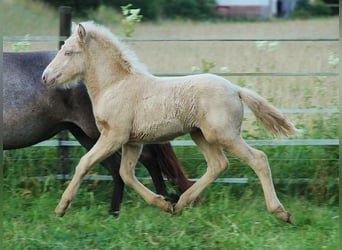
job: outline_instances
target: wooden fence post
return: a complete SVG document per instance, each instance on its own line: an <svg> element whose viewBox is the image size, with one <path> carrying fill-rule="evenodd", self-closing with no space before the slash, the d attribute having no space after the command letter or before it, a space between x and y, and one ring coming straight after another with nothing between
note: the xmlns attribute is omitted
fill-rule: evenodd
<svg viewBox="0 0 342 250"><path fill-rule="evenodd" d="M57 136L59 144L57 151L58 157L58 172L62 174L63 176L63 181L66 181L66 176L69 172L70 168L69 151L69 147L65 146L62 146L62 141L65 140L69 140L68 131L66 130L60 132ZM66 36L66 37L70 36L71 30L71 9L73 8L66 6L61 6L59 9L60 16L59 31L59 36ZM59 49L64 43L64 41L59 41Z"/></svg>
<svg viewBox="0 0 342 250"><path fill-rule="evenodd" d="M59 31L59 36L66 36L66 37L70 36L71 32L71 12L72 8L67 6L61 6L59 9L60 16ZM64 43L64 41L59 41L59 49Z"/></svg>

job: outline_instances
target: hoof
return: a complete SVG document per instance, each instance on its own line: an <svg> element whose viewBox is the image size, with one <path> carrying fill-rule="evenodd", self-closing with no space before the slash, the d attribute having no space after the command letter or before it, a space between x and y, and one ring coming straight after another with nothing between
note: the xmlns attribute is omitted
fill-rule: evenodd
<svg viewBox="0 0 342 250"><path fill-rule="evenodd" d="M55 212L56 217L63 217L65 215L65 211L60 210L57 208L56 207Z"/></svg>
<svg viewBox="0 0 342 250"><path fill-rule="evenodd" d="M287 221L286 222L290 224L294 225L294 223L292 219L292 216L290 212L287 212Z"/></svg>
<svg viewBox="0 0 342 250"><path fill-rule="evenodd" d="M57 217L63 217L65 215L66 209L70 206L71 202L72 201L68 201L64 204L66 205L61 205L61 202L58 204L55 210L55 213Z"/></svg>
<svg viewBox="0 0 342 250"><path fill-rule="evenodd" d="M118 218L119 216L119 211L110 211L107 213L115 218Z"/></svg>
<svg viewBox="0 0 342 250"><path fill-rule="evenodd" d="M173 214L181 214L182 208L177 204L179 203L177 203L174 208L173 210L174 210Z"/></svg>
<svg viewBox="0 0 342 250"><path fill-rule="evenodd" d="M289 223L290 224L294 224L292 218L292 216L290 212L284 210L284 208L280 206L281 207L277 207L279 208L277 209L272 213L274 214L279 218L285 222Z"/></svg>
<svg viewBox="0 0 342 250"><path fill-rule="evenodd" d="M152 204L158 207L162 210L166 212L173 213L173 207L171 203L167 201L166 201L164 197L160 195L159 195L157 196L156 196Z"/></svg>

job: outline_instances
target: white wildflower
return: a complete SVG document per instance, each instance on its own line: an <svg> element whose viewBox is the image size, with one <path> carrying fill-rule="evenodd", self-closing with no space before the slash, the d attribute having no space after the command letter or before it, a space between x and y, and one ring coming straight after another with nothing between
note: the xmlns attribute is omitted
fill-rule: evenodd
<svg viewBox="0 0 342 250"><path fill-rule="evenodd" d="M256 44L257 49L262 50L266 50L266 46L268 42L266 41L257 41L255 42Z"/></svg>
<svg viewBox="0 0 342 250"><path fill-rule="evenodd" d="M265 41L256 41L256 46L258 50L263 51L271 51L269 52L277 50L278 46L279 46L279 42L277 41L271 41L273 42Z"/></svg>
<svg viewBox="0 0 342 250"><path fill-rule="evenodd" d="M335 68L338 66L339 62L339 58L337 54L332 52L330 52L330 54L328 58L328 62L330 66L331 65L334 69Z"/></svg>
<svg viewBox="0 0 342 250"><path fill-rule="evenodd" d="M270 51L274 51L278 48L279 42L277 41L273 41L269 43L268 46L268 50Z"/></svg>
<svg viewBox="0 0 342 250"><path fill-rule="evenodd" d="M124 16L128 16L129 14L129 9L122 9L122 13Z"/></svg>
<svg viewBox="0 0 342 250"><path fill-rule="evenodd" d="M140 12L140 9L131 9L130 12L130 14L134 16L138 16Z"/></svg>
<svg viewBox="0 0 342 250"><path fill-rule="evenodd" d="M220 69L221 72L224 73L230 72L229 71L228 67L224 66L223 65Z"/></svg>
<svg viewBox="0 0 342 250"><path fill-rule="evenodd" d="M129 22L135 22L135 17L132 15L127 16L125 19L125 20Z"/></svg>
<svg viewBox="0 0 342 250"><path fill-rule="evenodd" d="M192 66L191 68L191 72L196 73L196 72L200 72L200 68L197 66Z"/></svg>

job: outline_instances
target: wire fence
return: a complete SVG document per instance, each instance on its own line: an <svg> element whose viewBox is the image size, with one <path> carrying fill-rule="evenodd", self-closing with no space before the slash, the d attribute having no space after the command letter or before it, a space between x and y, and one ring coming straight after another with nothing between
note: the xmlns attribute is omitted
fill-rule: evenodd
<svg viewBox="0 0 342 250"><path fill-rule="evenodd" d="M275 41L298 42L338 42L340 38L336 37L209 37L211 38L205 37L136 37L130 38L126 37L122 37L119 39L123 41L134 42L245 42L268 41ZM4 36L2 41L9 42L24 41L39 42L60 41L64 41L68 38L65 36Z"/></svg>
<svg viewBox="0 0 342 250"><path fill-rule="evenodd" d="M122 38L123 41L136 42L245 42L268 41L303 42L339 42L339 37L256 37L215 37L211 38L199 37L140 37L138 38ZM247 140L247 143L253 146L339 146L339 139L294 139L292 140ZM304 77L309 76L322 77L337 77L339 73L333 72L229 72L225 73L219 72L215 74L223 76L257 76ZM63 41L67 38L64 36L4 36L2 41L7 42L25 41L32 42L44 42ZM299 109L282 109L282 113L299 114L339 114L339 108L319 108ZM47 140L33 146L36 147L79 147L80 145L77 141L67 140ZM215 182L226 183L247 183L251 179L245 178L219 178ZM175 140L170 143L176 147L182 147L195 146L194 142L189 140ZM111 176L96 175L98 176L87 176L84 180L112 180ZM159 76L180 76L192 74L188 72L181 73L167 72L155 74ZM298 178L290 180L292 183L311 182L311 178ZM56 175L56 179L67 179L73 177L70 175ZM44 180L46 176L36 177L40 180ZM143 180L150 180L150 178L140 177ZM281 182L285 180L277 180L274 182ZM191 181L196 181L196 178L192 178ZM246 113L251 113L247 108Z"/></svg>

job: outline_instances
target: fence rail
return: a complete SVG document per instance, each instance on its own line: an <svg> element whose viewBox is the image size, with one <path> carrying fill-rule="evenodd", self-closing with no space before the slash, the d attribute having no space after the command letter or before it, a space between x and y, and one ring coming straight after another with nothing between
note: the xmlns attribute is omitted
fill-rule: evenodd
<svg viewBox="0 0 342 250"><path fill-rule="evenodd" d="M295 139L293 140L246 140L247 143L252 146L339 146L339 139ZM81 146L78 141L67 141L53 140L49 140L33 145L37 147L42 147L51 146L49 147L65 146L69 147L74 146ZM218 183L243 184L254 182L260 180L253 178L218 178L213 182ZM311 178L305 178L277 179L272 180L277 184L282 183L294 184L307 183L311 183L315 180ZM106 175L86 175L82 181L112 181L112 176ZM172 146L179 146L183 147L192 146L197 146L194 142L190 140L175 140L171 142ZM54 176L58 180L69 180L74 176L67 174L58 174ZM152 181L151 177L136 177L141 181L151 183ZM49 176L39 176L37 177L32 177L40 181L45 181ZM189 181L194 182L198 181L200 178L189 178ZM334 181L338 182L338 178Z"/></svg>
<svg viewBox="0 0 342 250"><path fill-rule="evenodd" d="M208 37L147 37L133 37L131 38L123 37L119 39L123 41L136 42L242 42L271 41L302 42L322 42L326 41L337 42L339 41L339 37ZM25 36L4 36L2 40L6 42L23 41L39 42L56 41L63 41L68 38L65 36L31 36L27 35Z"/></svg>
<svg viewBox="0 0 342 250"><path fill-rule="evenodd" d="M222 76L267 76L274 77L283 76L292 77L296 76L307 77L314 76L319 77L323 76L332 77L337 76L340 74L333 72L229 72L225 73L219 72L211 72L214 74ZM171 77L178 76L183 76L193 74L199 74L197 73L192 73L186 72L176 73L165 72L161 73L154 73L154 75L159 76L167 76Z"/></svg>
<svg viewBox="0 0 342 250"><path fill-rule="evenodd" d="M244 184L255 181L259 181L259 179L253 178L218 178L213 182L218 183L229 183ZM293 178L289 179L287 178L278 179L280 178L276 178L272 181L277 184L282 183L289 183L294 184L305 183L309 183L314 182L314 180L310 178ZM86 175L83 179L83 181L113 181L112 176L102 175ZM59 174L54 176L58 180L68 180L72 179L73 175L65 175ZM148 177L138 177L139 180L145 182L152 182L152 178ZM36 179L39 181L44 181L48 178L50 177L47 176L40 176L36 177L31 177ZM189 178L188 180L191 182L195 182L199 180L199 178ZM166 177L164 180L167 181Z"/></svg>
<svg viewBox="0 0 342 250"><path fill-rule="evenodd" d="M330 146L335 146L339 145L339 139L292 139L294 140L288 139L284 139L280 140L246 140L247 143L252 146L284 146L288 145L297 146L316 146L323 145ZM39 147L55 147L62 146L66 147L81 146L81 145L78 141L70 140L47 140L34 145L32 146ZM192 140L175 140L171 142L172 146L197 146Z"/></svg>

